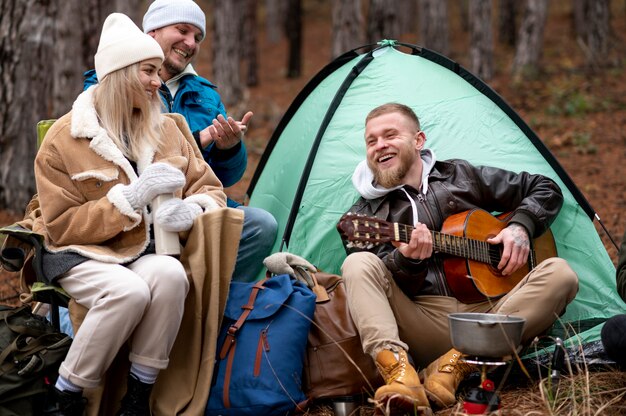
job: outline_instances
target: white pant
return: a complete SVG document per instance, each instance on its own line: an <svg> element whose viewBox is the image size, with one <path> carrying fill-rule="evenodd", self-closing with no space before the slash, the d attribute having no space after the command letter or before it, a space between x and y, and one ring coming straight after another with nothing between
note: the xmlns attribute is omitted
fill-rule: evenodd
<svg viewBox="0 0 626 416"><path fill-rule="evenodd" d="M59 373L73 383L84 388L96 387L123 344L129 340L130 352L129 361L158 369L167 368L169 354L177 334L183 314L185 298L189 289L189 283L183 266L176 258L160 255L146 255L125 266L90 260L74 267L60 278L59 283L77 303L86 307L88 311L76 335L66 358L59 369Z"/></svg>

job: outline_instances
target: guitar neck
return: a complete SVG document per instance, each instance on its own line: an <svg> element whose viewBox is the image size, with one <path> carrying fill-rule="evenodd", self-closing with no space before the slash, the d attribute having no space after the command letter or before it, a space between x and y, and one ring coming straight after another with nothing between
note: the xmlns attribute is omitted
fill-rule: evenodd
<svg viewBox="0 0 626 416"><path fill-rule="evenodd" d="M481 262L494 265L500 261L500 253L496 246L490 244L484 241L446 234L431 230L434 251ZM414 227L407 225L397 223L393 223L394 233L394 240L401 242L408 243Z"/></svg>

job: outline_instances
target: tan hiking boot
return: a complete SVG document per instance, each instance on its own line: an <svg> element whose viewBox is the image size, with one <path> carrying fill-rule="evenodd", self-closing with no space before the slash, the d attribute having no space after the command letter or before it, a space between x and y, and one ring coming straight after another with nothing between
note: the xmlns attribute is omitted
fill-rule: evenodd
<svg viewBox="0 0 626 416"><path fill-rule="evenodd" d="M397 353L389 350L382 350L377 354L376 361L376 365L386 384L377 389L374 398L378 406L386 409L385 414L405 414L406 412L415 413L419 412L421 408L430 408L428 400L423 387L415 370L409 363L406 351L402 350Z"/></svg>
<svg viewBox="0 0 626 416"><path fill-rule="evenodd" d="M456 403L456 390L462 380L478 368L467 363L458 361L461 356L460 352L452 348L451 350L430 364L423 372L424 387L430 400L442 408L450 407Z"/></svg>

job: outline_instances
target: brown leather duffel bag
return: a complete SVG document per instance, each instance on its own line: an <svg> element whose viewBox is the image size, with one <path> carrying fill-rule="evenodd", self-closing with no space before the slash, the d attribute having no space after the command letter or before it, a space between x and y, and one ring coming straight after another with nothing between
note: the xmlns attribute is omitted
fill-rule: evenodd
<svg viewBox="0 0 626 416"><path fill-rule="evenodd" d="M303 376L304 391L308 398L312 399L359 395L363 394L372 396L377 386L383 383L372 358L363 352L359 335L348 310L345 285L341 276L322 272L311 273L299 267L296 274L306 273L309 285L313 284L313 290L318 296L315 313L309 334Z"/></svg>

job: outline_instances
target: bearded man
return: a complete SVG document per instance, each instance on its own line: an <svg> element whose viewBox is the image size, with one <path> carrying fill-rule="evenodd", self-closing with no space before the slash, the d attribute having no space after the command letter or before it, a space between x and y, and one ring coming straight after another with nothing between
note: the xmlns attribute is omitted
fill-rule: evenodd
<svg viewBox="0 0 626 416"><path fill-rule="evenodd" d="M349 212L411 226L406 242L396 241L365 249L352 246L345 241L348 255L341 268L346 283L349 309L359 331L364 351L373 358L386 384L376 389L375 402L392 414L419 413L433 405L440 408L454 405L458 384L476 368L462 360L462 354L451 346L447 314L454 312L497 313L522 317L526 320L521 342L527 342L550 327L577 293L579 279L564 259L553 257L540 263L530 271L506 294L499 298L465 302L459 300L461 293L452 289L440 256L433 248L434 231L439 231L450 216L477 208L493 213L508 213L502 229L485 241L501 247L501 259L495 268L499 278L504 279L527 266L531 240L546 232L562 206L563 197L557 184L545 176L512 172L492 167L475 166L461 159L437 161L433 151L425 148L426 136L420 127L419 119L410 107L396 103L388 103L373 109L365 119L366 159L355 168L353 183L361 196ZM414 367L423 369L420 377Z"/></svg>

